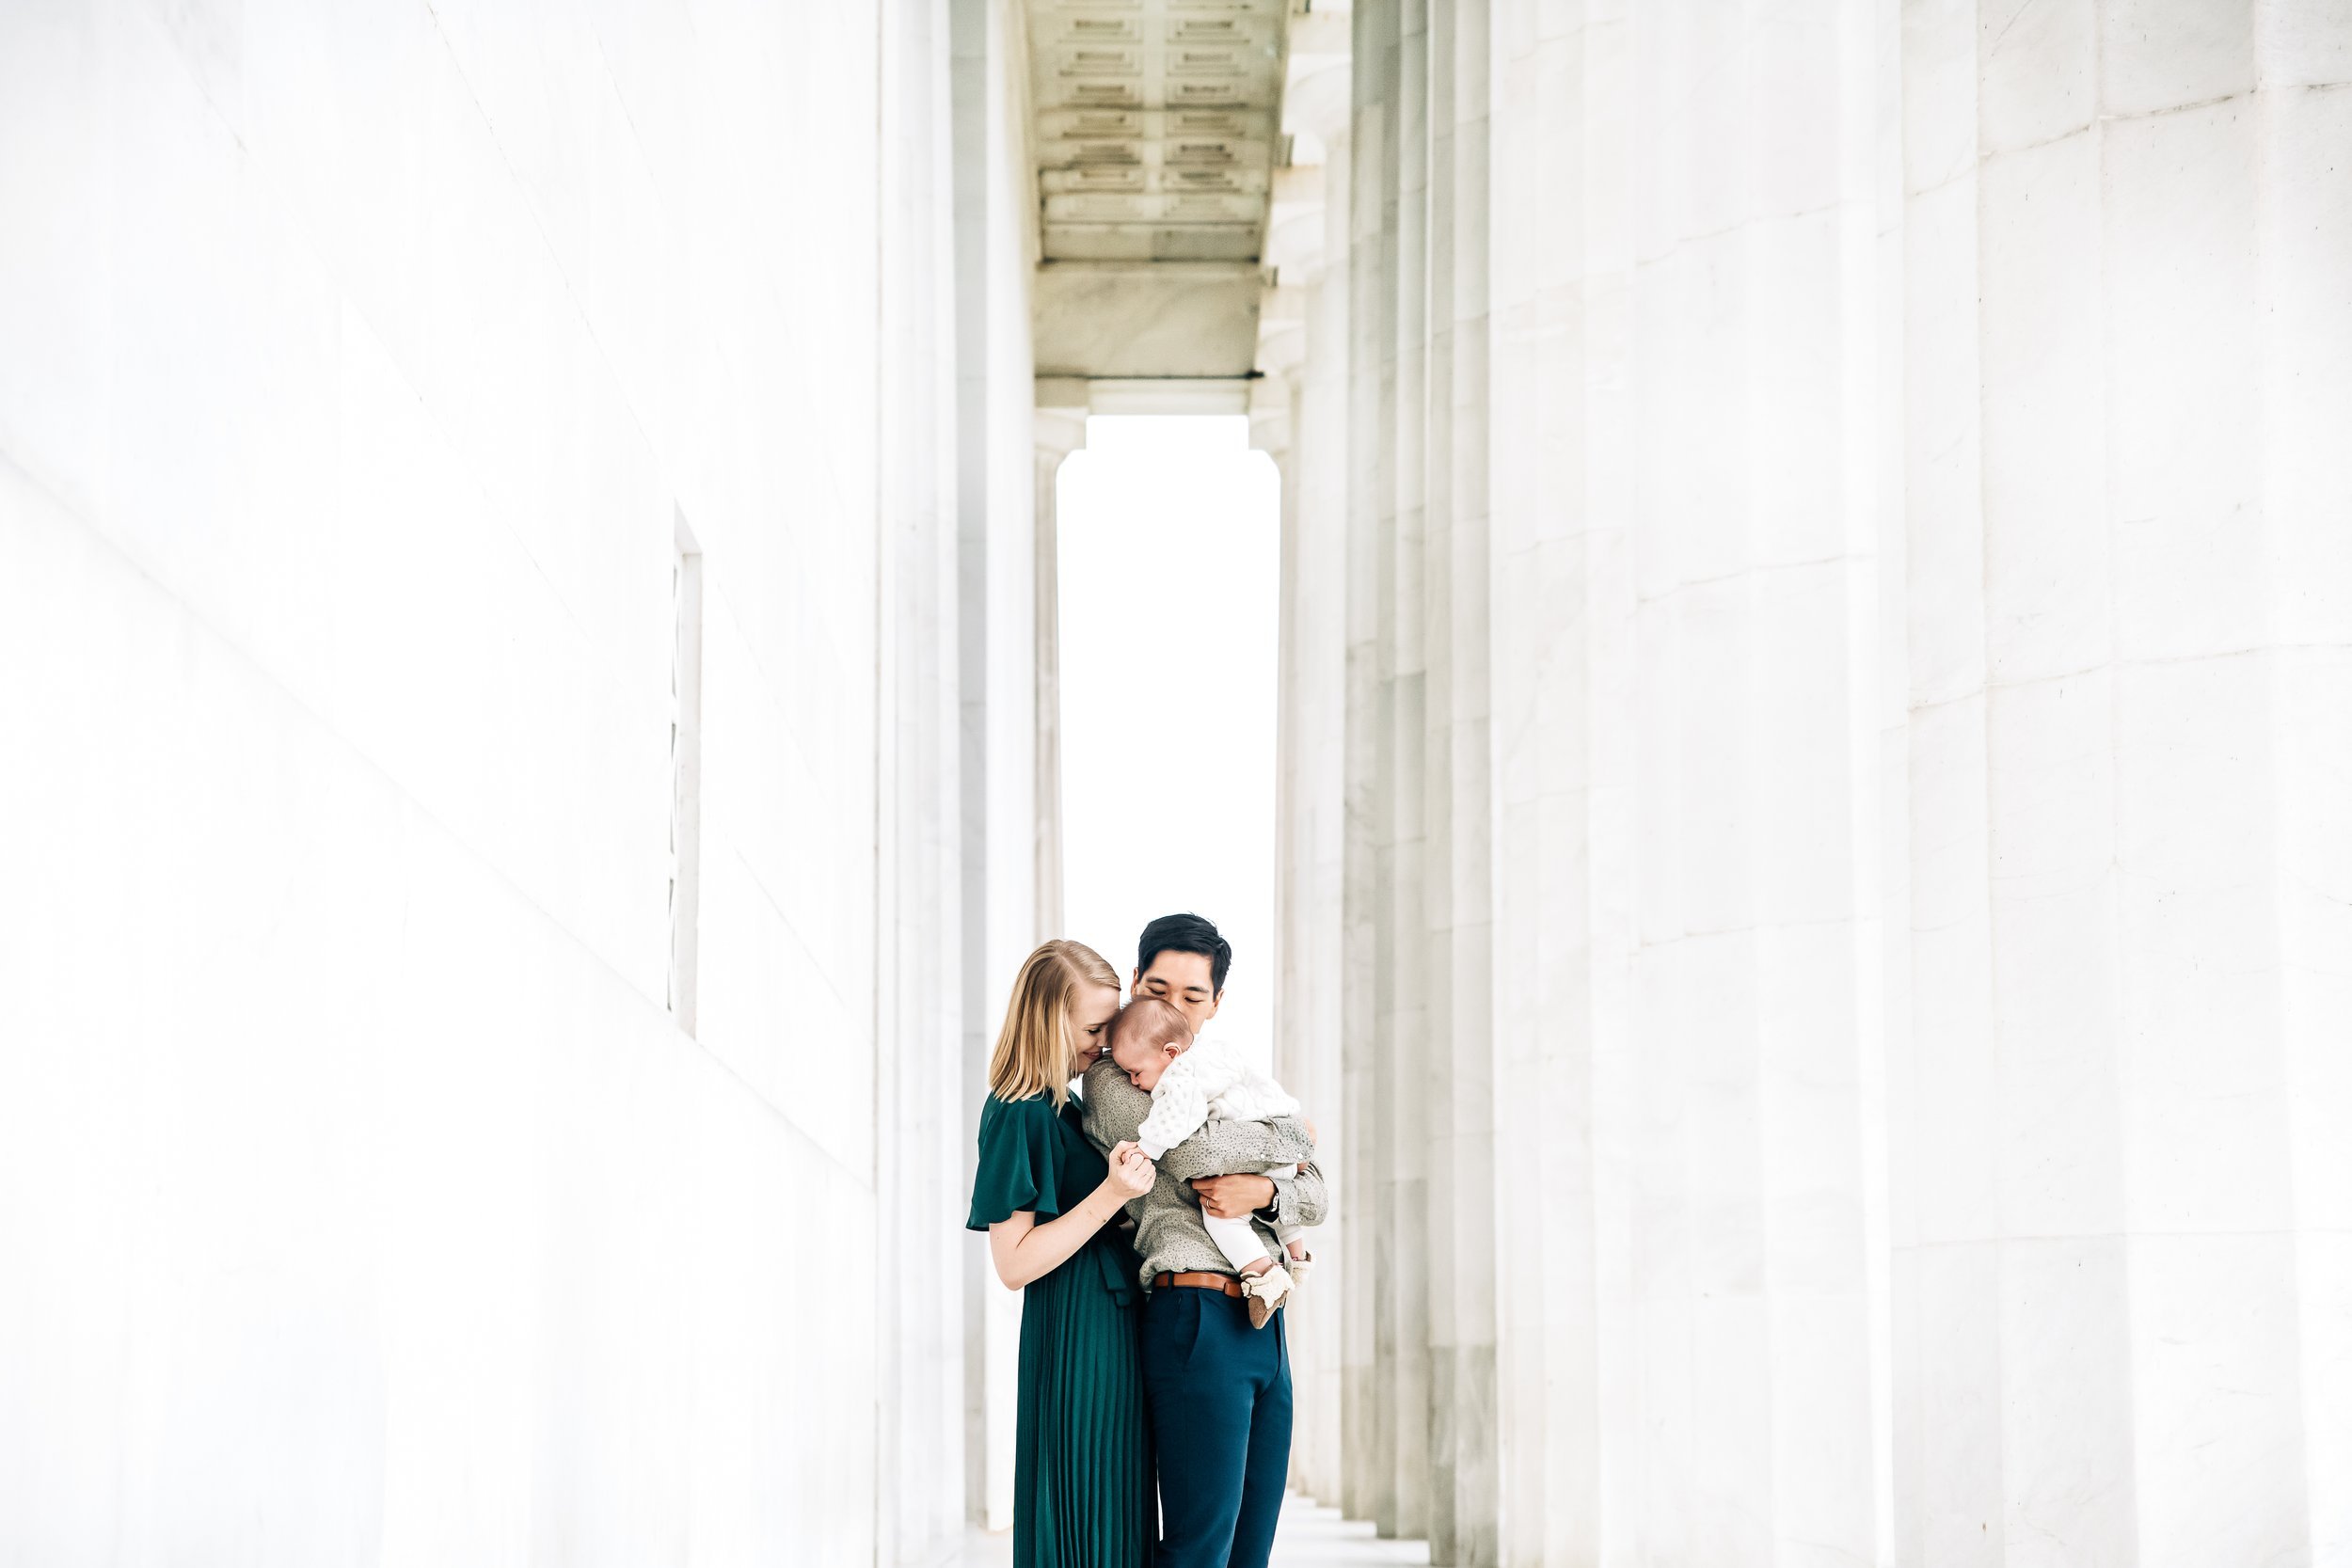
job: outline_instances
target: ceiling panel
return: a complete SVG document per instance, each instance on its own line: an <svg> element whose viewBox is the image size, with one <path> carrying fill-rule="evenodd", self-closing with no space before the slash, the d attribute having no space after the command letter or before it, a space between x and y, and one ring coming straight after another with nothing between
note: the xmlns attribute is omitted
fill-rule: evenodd
<svg viewBox="0 0 2352 1568"><path fill-rule="evenodd" d="M1097 276L1063 277L1039 290L1041 363L1115 354L1117 368L1057 362L1061 373L1151 375L1149 339L1167 344L1168 374L1200 374L1200 342L1166 330L1182 318L1197 332L1212 298L1228 311L1244 294L1228 270L1215 288L1203 288L1202 264L1248 267L1263 259L1273 171L1280 162L1278 121L1284 67L1285 26L1292 0L1030 0L1027 9L1039 182L1041 249L1047 274L1098 268ZM1156 325L1123 346L1112 336L1047 318L1082 301L1109 321ZM1216 339L1254 330L1254 310L1215 324ZM1220 341L1212 358L1227 364L1237 351Z"/></svg>

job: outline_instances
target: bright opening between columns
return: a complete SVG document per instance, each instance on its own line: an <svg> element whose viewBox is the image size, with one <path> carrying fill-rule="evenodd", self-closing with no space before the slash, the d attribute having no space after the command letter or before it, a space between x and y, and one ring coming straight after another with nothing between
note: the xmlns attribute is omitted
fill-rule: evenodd
<svg viewBox="0 0 2352 1568"><path fill-rule="evenodd" d="M1057 494L1066 934L1098 948L1124 976L1134 967L1136 936L1150 918L1177 910L1194 910L1216 922L1236 951L1219 1027L1270 1067L1273 985L1275 781L1279 584L1279 476L1271 459L1249 447L1247 417L1113 416L1089 419L1086 446L1061 465Z"/></svg>

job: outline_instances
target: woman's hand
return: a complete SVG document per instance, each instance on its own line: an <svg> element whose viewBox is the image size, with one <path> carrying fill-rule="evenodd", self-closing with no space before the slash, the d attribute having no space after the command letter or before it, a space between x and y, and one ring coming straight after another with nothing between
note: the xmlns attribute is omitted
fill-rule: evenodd
<svg viewBox="0 0 2352 1568"><path fill-rule="evenodd" d="M1021 1211L989 1227L991 1255L1001 1283L1016 1291L1052 1272L1075 1254L1097 1230L1119 1218L1126 1202L1151 1192L1157 1177L1156 1167L1136 1144L1128 1141L1116 1146L1108 1157L1109 1169L1103 1182L1079 1206L1041 1225L1033 1212Z"/></svg>
<svg viewBox="0 0 2352 1568"><path fill-rule="evenodd" d="M1149 1194L1155 1183L1157 1173L1155 1165L1135 1142L1120 1142L1107 1156L1109 1170L1104 1184L1105 1189L1116 1192L1120 1205Z"/></svg>

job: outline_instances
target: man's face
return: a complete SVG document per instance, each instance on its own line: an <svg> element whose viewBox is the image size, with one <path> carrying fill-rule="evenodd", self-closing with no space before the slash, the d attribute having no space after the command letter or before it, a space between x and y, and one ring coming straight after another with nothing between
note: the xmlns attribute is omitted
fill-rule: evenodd
<svg viewBox="0 0 2352 1568"><path fill-rule="evenodd" d="M1211 961L1205 954L1164 950L1155 955L1148 967L1135 973L1131 985L1132 997L1152 996L1170 1003L1182 1011L1196 1035L1216 1015L1222 992L1213 989Z"/></svg>
<svg viewBox="0 0 2352 1568"><path fill-rule="evenodd" d="M1153 1042L1148 1038L1149 1030L1133 1029L1112 1042L1109 1052L1113 1061L1137 1088L1148 1091L1155 1088L1168 1066L1181 1052L1181 1046L1175 1041Z"/></svg>

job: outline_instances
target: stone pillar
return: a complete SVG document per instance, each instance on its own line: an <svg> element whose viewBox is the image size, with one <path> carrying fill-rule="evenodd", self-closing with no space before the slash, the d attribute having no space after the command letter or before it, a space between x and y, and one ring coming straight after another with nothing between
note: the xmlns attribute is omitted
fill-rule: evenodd
<svg viewBox="0 0 2352 1568"><path fill-rule="evenodd" d="M1428 1534L1431 1484L1427 1224L1427 1161L1430 1128L1424 1101L1430 1087L1424 887L1427 653L1422 576L1426 496L1429 85L1428 0L1401 0L1397 6L1392 151L1384 172L1384 242L1392 276L1376 374L1375 520L1379 530L1378 654L1385 748L1377 821L1379 942L1374 1092L1384 1138L1378 1225L1388 1266L1381 1271L1383 1419L1392 1446L1378 1520L1384 1531L1412 1539Z"/></svg>
<svg viewBox="0 0 2352 1568"><path fill-rule="evenodd" d="M1343 1179L1348 1164L1342 1033L1342 879L1345 715L1345 599L1348 488L1347 202L1350 91L1348 15L1327 5L1292 18L1283 111L1293 166L1279 175L1268 250L1280 280L1262 315L1260 364L1283 369L1291 388L1290 438L1283 471L1281 700L1279 728L1278 960L1275 1043L1278 1074L1318 1117L1322 1167L1335 1183L1336 1215L1314 1239L1325 1278L1341 1282L1355 1236L1356 1204ZM1342 1378L1345 1339L1360 1318L1344 1289L1308 1291L1293 1310L1294 1485L1334 1503L1342 1497Z"/></svg>
<svg viewBox="0 0 2352 1568"><path fill-rule="evenodd" d="M957 598L961 958L959 976L966 1121L965 1161L972 1159L988 1061L1013 974L1037 940L1036 687L1034 432L1035 387L1029 331L1037 214L1027 107L1022 94L1025 19L1016 0L950 0L952 151L956 225L955 312L957 416ZM967 1486L973 1515L1003 1528L1012 1518L1019 1299L995 1282L981 1241L968 1243L966 1277Z"/></svg>
<svg viewBox="0 0 2352 1568"><path fill-rule="evenodd" d="M1497 1562L1494 1134L1491 808L1489 518L1487 513L1487 217L1488 10L1486 0L1467 0L1431 12L1431 348L1428 385L1428 521L1424 540L1425 644L1429 652L1426 721L1428 1076L1432 1489L1430 1536L1436 1560L1485 1568Z"/></svg>
<svg viewBox="0 0 2352 1568"><path fill-rule="evenodd" d="M1486 405L1486 141L1487 40L1484 8L1381 4L1358 9L1350 176L1326 187L1350 191L1350 382L1346 796L1350 821L1343 903L1351 935L1343 1004L1360 1022L1345 1022L1350 1236L1363 1234L1372 1258L1351 1256L1349 1429L1362 1451L1350 1454L1343 1491L1388 1534L1427 1535L1443 1560L1492 1561L1496 1511L1490 920Z"/></svg>
<svg viewBox="0 0 2352 1568"><path fill-rule="evenodd" d="M1394 349L1394 185L1398 56L1398 0L1370 0L1354 10L1353 113L1349 214L1349 457L1346 556L1343 929L1341 1035L1347 1052L1343 1109L1348 1130L1343 1182L1352 1209L1343 1278L1352 1312L1343 1348L1343 1422L1351 1438L1343 1472L1342 1507L1352 1516L1370 1518L1394 1533L1395 1404L1386 1370L1393 1364L1396 1331L1384 1276L1403 1265L1392 1254L1393 1152L1382 1082L1389 1058L1388 905L1389 716L1385 639L1392 619L1384 593L1392 570L1390 451Z"/></svg>
<svg viewBox="0 0 2352 1568"><path fill-rule="evenodd" d="M1087 417L1085 407L1039 405L1035 415L1035 611L1036 745L1034 761L1036 919L1040 941L1063 935L1063 870L1061 816L1060 703L1058 690L1057 475L1064 459L1086 445Z"/></svg>
<svg viewBox="0 0 2352 1568"><path fill-rule="evenodd" d="M1339 720L1338 622L1330 574L1338 564L1339 539L1329 524L1344 502L1343 485L1327 483L1328 464L1306 428L1315 402L1310 388L1292 389L1291 442L1280 459L1282 527L1277 779L1275 1069L1319 1123L1318 1163L1335 1182L1342 1166L1344 1116L1340 1115L1342 1055L1336 1023L1338 972L1336 875ZM1316 1497L1337 1498L1340 1449L1339 1353L1345 1306L1340 1291L1304 1293L1290 1318L1294 1392L1293 1485ZM1323 1275L1338 1281L1344 1244L1345 1206L1311 1241ZM1301 300L1311 313L1317 302L1311 285Z"/></svg>
<svg viewBox="0 0 2352 1568"><path fill-rule="evenodd" d="M1908 520L1910 1048L1895 1114L1902 1179L1897 1376L1906 1379L1898 1545L1907 1555L1993 1561L2061 1539L2085 1557L2147 1563L2335 1560L2352 1549L2351 1086L2341 1050L2352 990L2352 821L2341 807L2352 738L2352 463L2342 436L2352 411L2352 211L2344 198L2352 124L2352 17L2235 2L2109 18L2081 5L2042 16L1994 49L1979 7L1920 8L1904 35Z"/></svg>
<svg viewBox="0 0 2352 1568"><path fill-rule="evenodd" d="M1369 1030L1348 1029L1350 1171L1382 1253L1361 1293L1375 1368L1349 1422L1351 1506L1402 1534L1425 1527L1441 1561L1563 1561L1645 1549L1736 1561L1775 1539L1823 1538L1867 1556L1882 1527L1885 1270L1871 1268L1878 1037L1870 717L1849 699L1876 652L1870 472L1875 276L1836 261L1873 232L1867 124L1721 177L1675 140L1698 82L1733 72L1724 147L1781 137L1870 80L1867 18L1804 29L1659 31L1640 55L1629 21L1511 10L1460 5L1359 10L1353 229L1355 435L1348 728L1350 993L1373 999ZM1720 1390L1738 1390L1721 1420L1686 1414ZM1441 1283L1423 1303L1396 1274Z"/></svg>
<svg viewBox="0 0 2352 1568"><path fill-rule="evenodd" d="M1331 558L1342 584L1340 985L1343 1505L1456 1561L2006 1561L2047 1547L2119 1563L2328 1560L2352 1543L2352 1313L2343 1225L2352 1193L2352 1091L2319 1042L2352 1008L2352 820L2333 805L2352 755L2352 461L2334 434L2352 424L2352 218L2341 198L2352 24L2247 4L2147 10L1826 4L1702 22L1672 8L1494 8L1388 0L1356 8L1349 167L1325 177L1346 230L1347 524ZM1335 345L1311 334L1298 418L1308 455ZM1286 705L1286 768L1311 756ZM1303 640L1285 681L1313 690Z"/></svg>
<svg viewBox="0 0 2352 1568"><path fill-rule="evenodd" d="M950 99L955 258L952 312L956 341L958 486L955 503L958 575L955 592L959 678L958 843L961 947L956 978L965 1129L976 1142L978 1113L986 1096L986 552L988 435L985 370L987 355L988 8L985 0L948 0L951 36ZM963 1453L967 1509L973 1519L985 1523L1008 1486L991 1483L991 1434L1004 1423L990 1411L991 1297L987 1259L967 1251L963 1287L963 1364L966 1386Z"/></svg>
<svg viewBox="0 0 2352 1568"><path fill-rule="evenodd" d="M1601 1508L1603 1370L1632 1379L1633 1338L1612 1341L1604 1329L1627 1275L1604 1218L1631 1183L1605 1153L1610 1113L1632 1108L1602 1066L1629 1042L1628 986L1631 955L1628 689L1631 653L1629 369L1626 357L1631 249L1620 169L1629 112L1629 25L1611 21L1551 27L1517 8L1496 18L1493 120L1491 554L1494 756L1496 1136L1502 1148L1528 1150L1512 1179L1497 1180L1498 1293L1501 1560L1517 1566L1601 1553L1613 1523ZM1601 129L1590 141L1565 134L1572 119Z"/></svg>
<svg viewBox="0 0 2352 1568"><path fill-rule="evenodd" d="M881 15L881 95L878 405L885 411L877 455L875 1098L877 1453L874 1561L888 1565L933 1562L965 1533L965 1245L938 1246L939 1215L956 1213L968 1196L960 973L957 707L954 325L947 287L952 243L952 183L936 152L947 143L947 20L945 6L894 8Z"/></svg>

